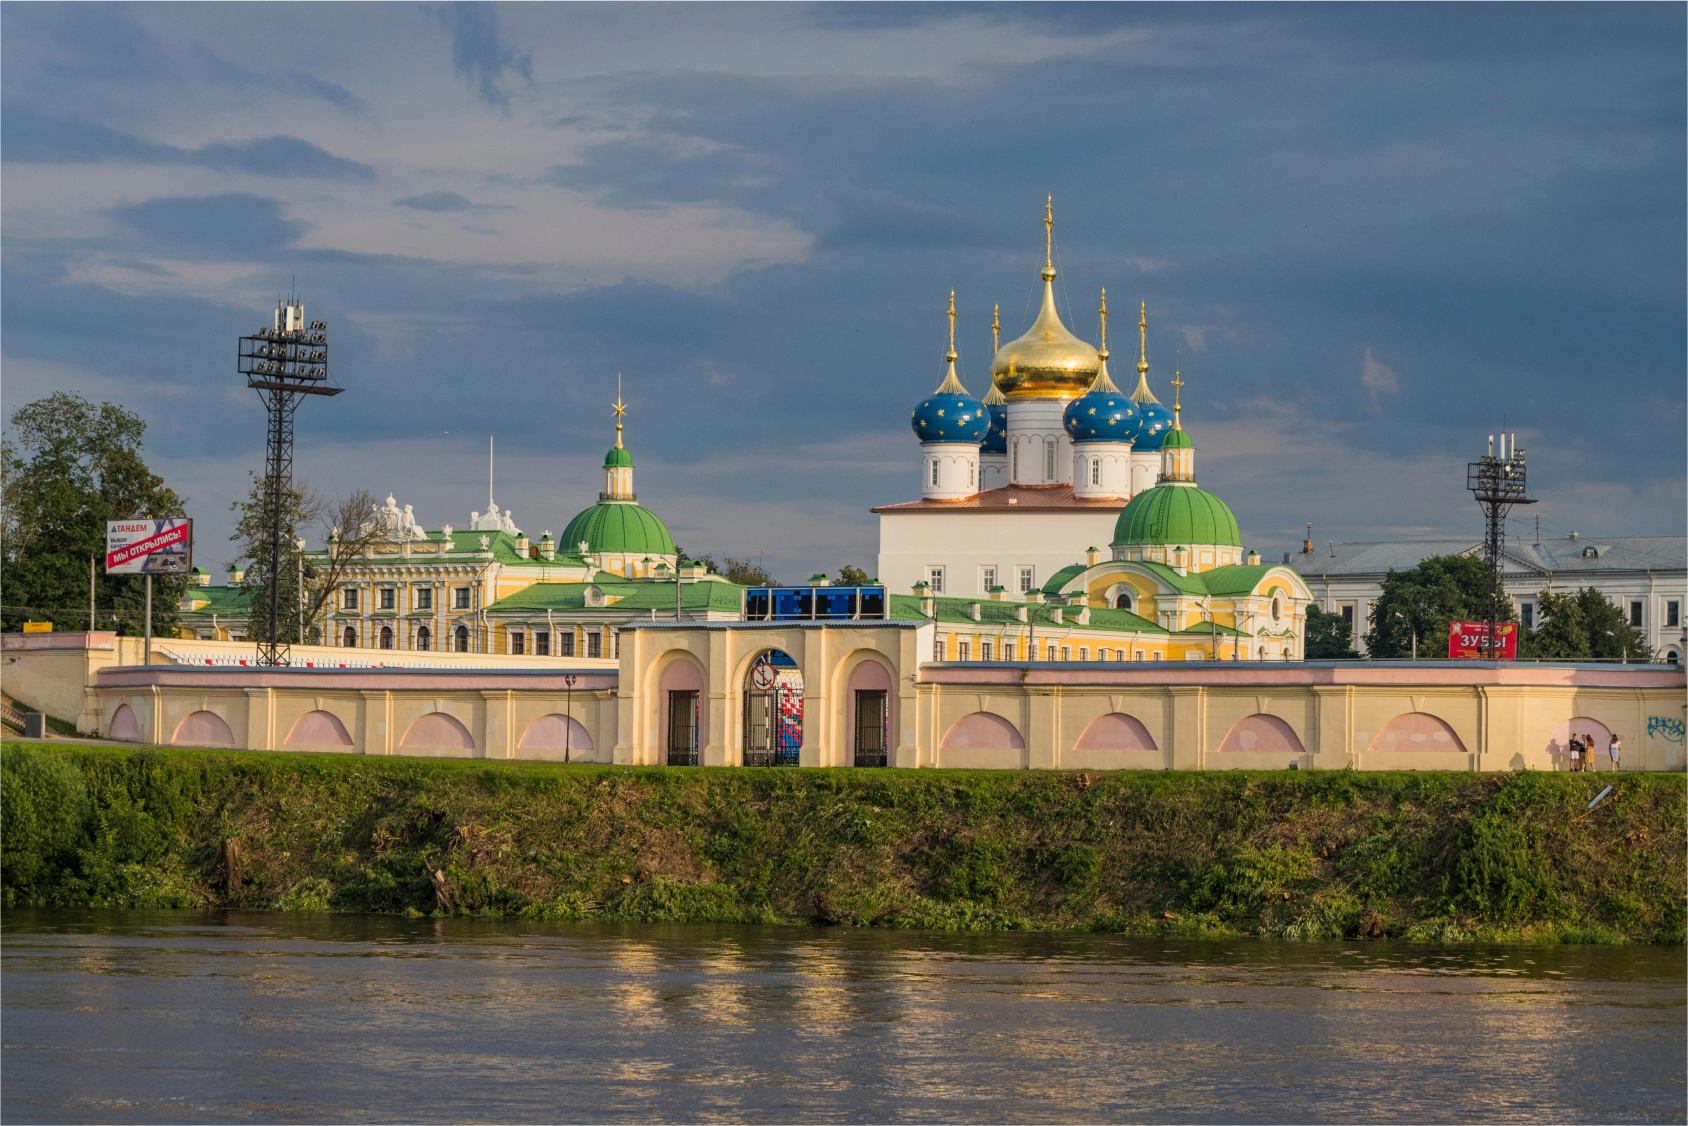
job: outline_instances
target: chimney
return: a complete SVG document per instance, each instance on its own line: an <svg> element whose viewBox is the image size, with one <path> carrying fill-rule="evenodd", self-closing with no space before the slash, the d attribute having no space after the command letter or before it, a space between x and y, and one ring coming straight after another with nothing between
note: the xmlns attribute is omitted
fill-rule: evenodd
<svg viewBox="0 0 1688 1126"><path fill-rule="evenodd" d="M1311 534L1312 525L1309 521L1306 526L1307 532L1303 543L1302 550L1303 554L1310 555L1314 549Z"/></svg>
<svg viewBox="0 0 1688 1126"><path fill-rule="evenodd" d="M981 608L979 602L973 602L969 604L968 615L973 621L980 621L982 618Z"/></svg>
<svg viewBox="0 0 1688 1126"><path fill-rule="evenodd" d="M1026 607L1023 605L1016 608L1015 614L1016 620L1023 623L1029 620L1028 612Z"/></svg>
<svg viewBox="0 0 1688 1126"><path fill-rule="evenodd" d="M555 556L555 543L548 529L542 536L538 546L540 557L545 560L553 560Z"/></svg>
<svg viewBox="0 0 1688 1126"><path fill-rule="evenodd" d="M816 587L830 585L830 580L826 574L822 573L815 573L810 576L809 585Z"/></svg>
<svg viewBox="0 0 1688 1126"><path fill-rule="evenodd" d="M1247 557L1247 563L1251 566L1259 566L1261 563L1261 557L1259 552L1255 550L1250 550Z"/></svg>
<svg viewBox="0 0 1688 1126"><path fill-rule="evenodd" d="M1006 594L1005 588L1001 585L995 585L989 588L989 596L992 601L1000 601L1005 600Z"/></svg>
<svg viewBox="0 0 1688 1126"><path fill-rule="evenodd" d="M1098 548L1092 546L1086 549L1087 566L1093 567L1097 565L1100 560L1101 553Z"/></svg>

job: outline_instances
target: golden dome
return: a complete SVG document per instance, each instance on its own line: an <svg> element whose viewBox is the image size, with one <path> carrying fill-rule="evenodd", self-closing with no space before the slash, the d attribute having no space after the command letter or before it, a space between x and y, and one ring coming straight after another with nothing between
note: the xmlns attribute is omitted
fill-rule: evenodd
<svg viewBox="0 0 1688 1126"><path fill-rule="evenodd" d="M1101 362L1097 349L1073 334L1063 325L1056 310L1052 284L1056 274L1052 264L1052 255L1046 252L1046 265L1042 272L1045 288L1040 312L1030 329L1021 337L1000 347L993 360L991 369L994 385L1011 398L1073 398L1086 392L1096 378ZM1050 232L1052 250L1052 212L1046 209L1046 227Z"/></svg>

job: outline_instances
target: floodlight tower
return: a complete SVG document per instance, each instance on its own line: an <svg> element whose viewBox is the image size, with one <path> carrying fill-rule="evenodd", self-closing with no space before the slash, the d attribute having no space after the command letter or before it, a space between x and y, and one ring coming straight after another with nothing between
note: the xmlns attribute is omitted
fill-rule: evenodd
<svg viewBox="0 0 1688 1126"><path fill-rule="evenodd" d="M1514 505L1536 503L1526 496L1526 471L1525 452L1515 446L1515 435L1501 433L1498 457L1496 451L1496 435L1489 435L1488 453L1478 461L1468 464L1468 487L1485 513L1486 523L1485 557L1490 571L1490 585L1487 615L1487 634L1483 644L1485 658L1495 659L1500 649L1497 634L1500 614L1501 586L1501 559L1506 515Z"/></svg>
<svg viewBox="0 0 1688 1126"><path fill-rule="evenodd" d="M266 540L263 559L258 561L266 586L266 606L252 610L263 614L268 628L258 639L259 665L282 666L290 664L289 645L278 638L284 622L294 612L279 601L284 552L290 545L284 536L286 496L290 489L293 457L294 412L304 395L333 396L344 390L328 380L326 321L305 322L304 306L292 296L278 303L272 326L239 339L237 367L267 407L268 427L264 496Z"/></svg>

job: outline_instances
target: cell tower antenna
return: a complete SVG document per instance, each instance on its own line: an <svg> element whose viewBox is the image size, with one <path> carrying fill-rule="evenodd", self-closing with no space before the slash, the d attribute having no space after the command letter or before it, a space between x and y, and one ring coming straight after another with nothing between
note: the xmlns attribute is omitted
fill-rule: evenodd
<svg viewBox="0 0 1688 1126"><path fill-rule="evenodd" d="M1516 505L1537 503L1526 495L1526 452L1516 447L1514 434L1510 443L1503 428L1497 455L1494 436L1490 435L1488 452L1476 462L1468 463L1467 486L1486 516L1485 558L1489 572L1489 584L1486 634L1483 640L1483 654L1486 659L1498 659L1501 651L1497 636L1502 596L1501 570L1505 522L1510 509Z"/></svg>
<svg viewBox="0 0 1688 1126"><path fill-rule="evenodd" d="M256 637L259 666L288 666L291 643L284 635L290 625L303 628L294 608L282 605L281 581L293 570L284 553L294 547L286 535L288 500L292 485L294 413L305 396L334 396L345 390L331 383L327 365L327 323L322 321L305 322L303 305L297 300L296 277L285 302L278 300L272 325L237 340L237 370L260 395L268 414L264 492L262 559L255 560L264 584L264 605L253 608L251 633Z"/></svg>

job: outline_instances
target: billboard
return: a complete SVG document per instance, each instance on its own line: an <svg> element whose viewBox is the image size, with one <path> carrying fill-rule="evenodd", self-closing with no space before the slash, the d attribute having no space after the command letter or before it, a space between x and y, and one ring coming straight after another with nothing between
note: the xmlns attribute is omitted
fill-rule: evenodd
<svg viewBox="0 0 1688 1126"><path fill-rule="evenodd" d="M1484 659L1483 649L1488 630L1487 622L1464 622L1456 621L1450 623L1448 654L1450 659ZM1497 659L1511 660L1516 658L1517 626L1512 623L1500 623L1497 627L1498 636Z"/></svg>
<svg viewBox="0 0 1688 1126"><path fill-rule="evenodd" d="M106 535L106 574L181 574L191 571L192 521L187 518L138 518L130 520L108 521Z"/></svg>

